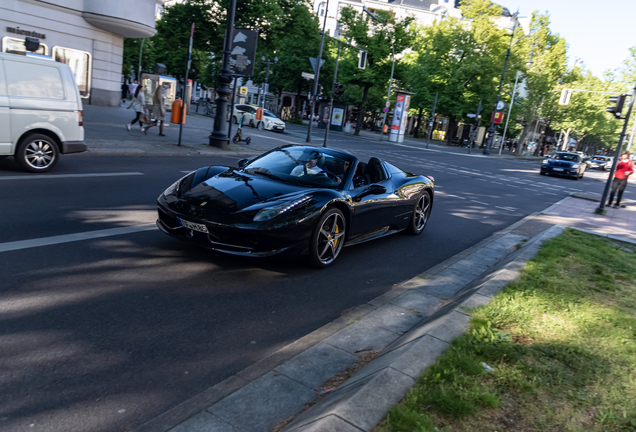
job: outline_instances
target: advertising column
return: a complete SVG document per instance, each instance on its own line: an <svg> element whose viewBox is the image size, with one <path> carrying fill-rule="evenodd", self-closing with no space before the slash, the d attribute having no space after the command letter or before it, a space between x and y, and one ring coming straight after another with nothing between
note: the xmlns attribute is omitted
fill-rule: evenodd
<svg viewBox="0 0 636 432"><path fill-rule="evenodd" d="M408 110L409 110L411 95L404 95L404 104L402 110L401 120L399 132L397 141L401 143L404 141L404 137L406 129L408 117Z"/></svg>
<svg viewBox="0 0 636 432"><path fill-rule="evenodd" d="M405 96L404 94L397 94L396 104L394 109L394 113L389 137L389 141L394 142L398 142L400 127L402 123L402 119Z"/></svg>

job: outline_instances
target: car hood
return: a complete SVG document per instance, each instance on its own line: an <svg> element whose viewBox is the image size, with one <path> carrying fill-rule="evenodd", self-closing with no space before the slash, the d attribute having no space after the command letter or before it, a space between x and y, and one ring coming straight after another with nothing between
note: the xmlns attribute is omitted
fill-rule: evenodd
<svg viewBox="0 0 636 432"><path fill-rule="evenodd" d="M281 120L277 118L267 118L266 121L268 121L274 124L279 125L285 125L285 123Z"/></svg>
<svg viewBox="0 0 636 432"><path fill-rule="evenodd" d="M312 192L311 188L289 184L255 175L249 175L233 170L227 170L208 179L182 194L175 210L184 215L190 215L199 219L225 223L231 215L233 221L244 218L246 222L251 221L254 213L260 209L269 205L275 205L280 202L294 199Z"/></svg>

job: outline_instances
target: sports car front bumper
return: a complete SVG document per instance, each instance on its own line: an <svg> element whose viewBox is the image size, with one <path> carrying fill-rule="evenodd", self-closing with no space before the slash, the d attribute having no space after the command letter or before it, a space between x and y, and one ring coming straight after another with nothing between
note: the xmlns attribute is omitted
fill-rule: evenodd
<svg viewBox="0 0 636 432"><path fill-rule="evenodd" d="M279 229L270 229L266 230L207 223L203 221L194 221L191 217L179 215L159 204L157 224L158 228L166 234L174 238L222 253L241 256L264 257L285 253L297 255L304 254L308 250L310 236L313 225L299 224L295 226L286 226ZM208 233L186 228L179 222L179 218L204 225L207 229Z"/></svg>

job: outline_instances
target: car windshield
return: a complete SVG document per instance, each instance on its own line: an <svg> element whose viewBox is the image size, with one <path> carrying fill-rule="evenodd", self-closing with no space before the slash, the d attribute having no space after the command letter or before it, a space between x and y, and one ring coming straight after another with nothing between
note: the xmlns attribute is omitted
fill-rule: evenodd
<svg viewBox="0 0 636 432"><path fill-rule="evenodd" d="M243 168L244 172L274 179L287 183L300 184L312 187L323 187L337 189L342 188L349 169L353 164L354 158L320 151L318 148L295 146L276 149L250 162Z"/></svg>
<svg viewBox="0 0 636 432"><path fill-rule="evenodd" d="M267 118L268 117L276 118L276 116L272 113L266 110L264 110L264 114Z"/></svg>
<svg viewBox="0 0 636 432"><path fill-rule="evenodd" d="M579 156L575 154L565 153L559 153L554 156L554 159L559 160L561 160L573 162L578 162L579 160Z"/></svg>

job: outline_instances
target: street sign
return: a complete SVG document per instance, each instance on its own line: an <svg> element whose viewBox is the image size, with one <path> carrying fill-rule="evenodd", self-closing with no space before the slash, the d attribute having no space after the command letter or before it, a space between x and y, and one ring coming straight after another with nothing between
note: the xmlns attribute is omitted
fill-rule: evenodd
<svg viewBox="0 0 636 432"><path fill-rule="evenodd" d="M433 126L433 122L431 122L430 121L429 126Z"/></svg>
<svg viewBox="0 0 636 432"><path fill-rule="evenodd" d="M475 118L476 116L476 114L467 114L467 117L471 118Z"/></svg>
<svg viewBox="0 0 636 432"><path fill-rule="evenodd" d="M491 122L493 122L496 124L501 124L503 120L504 116L503 112L501 111L494 111L492 115Z"/></svg>
<svg viewBox="0 0 636 432"><path fill-rule="evenodd" d="M315 58L311 58L310 56L309 60L315 73L317 73L318 72L316 67L317 59ZM322 59L321 58L320 68L324 64L326 60Z"/></svg>
<svg viewBox="0 0 636 432"><path fill-rule="evenodd" d="M246 87L240 87L239 90L239 94L244 95L248 94L248 88Z"/></svg>
<svg viewBox="0 0 636 432"><path fill-rule="evenodd" d="M505 102L504 101L500 101L497 103L496 110L499 111L503 110L505 106Z"/></svg>
<svg viewBox="0 0 636 432"><path fill-rule="evenodd" d="M384 109L383 107L383 112L387 113L389 110L386 106Z"/></svg>
<svg viewBox="0 0 636 432"><path fill-rule="evenodd" d="M315 75L310 73L302 72L302 78L310 80L314 80L315 79Z"/></svg>
<svg viewBox="0 0 636 432"><path fill-rule="evenodd" d="M390 101L387 101L385 105L386 108L389 108L390 106Z"/></svg>
<svg viewBox="0 0 636 432"><path fill-rule="evenodd" d="M232 48L230 60L230 67L233 74L243 76L253 76L258 35L256 31L239 28L235 28L232 37Z"/></svg>

